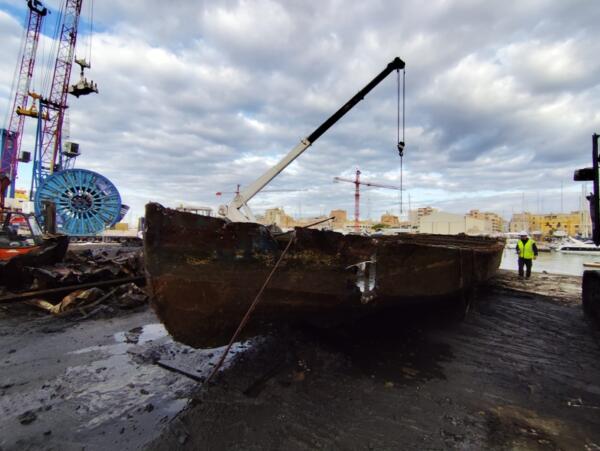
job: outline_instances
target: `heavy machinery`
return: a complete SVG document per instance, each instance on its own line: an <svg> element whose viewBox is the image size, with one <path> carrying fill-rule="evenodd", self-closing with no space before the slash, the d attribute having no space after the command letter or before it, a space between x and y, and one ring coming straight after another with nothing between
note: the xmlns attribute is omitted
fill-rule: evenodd
<svg viewBox="0 0 600 451"><path fill-rule="evenodd" d="M394 71L398 72L398 80L400 80L399 71L405 69L405 62L397 57L387 65L385 69L337 111L324 122L307 137L303 139L280 161L233 198L229 205L223 205L219 207L219 214L232 222L255 222L255 218L247 203L271 181L295 160L322 135L348 112L385 78ZM404 147L404 141L398 141L398 149L401 157Z"/></svg>
<svg viewBox="0 0 600 451"><path fill-rule="evenodd" d="M365 181L361 181L360 178L361 171L357 169L354 180L346 178L340 177L334 177L334 182L344 182L353 183L355 186L355 225L354 223L355 232L359 232L360 228L360 185L371 187L389 189L402 191L401 187L397 186Z"/></svg>
<svg viewBox="0 0 600 451"><path fill-rule="evenodd" d="M18 62L16 75L14 97L6 129L2 131L0 166L0 177L5 179L0 191L0 208L3 208L6 191L10 188L9 196L14 198L18 164L20 160L29 162L29 153L21 155L20 151L25 119L26 115L38 117L39 113L34 104L28 107L29 96L36 98L36 94L31 91L31 85L35 64L40 32L44 18L49 12L39 0L27 0L28 14L26 21L26 30Z"/></svg>
<svg viewBox="0 0 600 451"><path fill-rule="evenodd" d="M600 136L599 134L594 133L592 137L592 167L579 169L574 172L574 181L593 181L593 192L587 196L590 207L590 212L592 223L592 238L595 245L600 245L600 217L599 160L599 152L598 148ZM582 301L584 312L600 322L600 270L585 270L583 274L582 285Z"/></svg>
<svg viewBox="0 0 600 451"><path fill-rule="evenodd" d="M18 255L23 255L38 250L43 243L43 235L35 216L6 210L8 211L0 211L0 261L8 260Z"/></svg>
<svg viewBox="0 0 600 451"><path fill-rule="evenodd" d="M22 60L20 66L16 95L10 125L3 137L2 167L0 171L0 183L2 187L11 185L13 194L17 168L17 159L24 116L37 118L37 125L30 196L34 203L36 216L43 222L43 205L48 202L55 202L58 231L69 235L84 236L94 235L119 221L126 213L129 207L121 204L121 198L115 186L105 176L83 169L74 169L75 159L80 155L78 144L64 141L63 131L68 105L68 94L78 97L98 92L98 85L84 76L84 70L90 68L91 55L87 58L74 58L83 0L65 0L59 12L57 52L51 77L50 93L46 96L29 91L42 18L48 13L40 0L28 0L30 10ZM73 85L69 85L73 61L80 66L80 79ZM29 97L33 98L34 104L29 107L27 103ZM2 189L2 199L6 190Z"/></svg>

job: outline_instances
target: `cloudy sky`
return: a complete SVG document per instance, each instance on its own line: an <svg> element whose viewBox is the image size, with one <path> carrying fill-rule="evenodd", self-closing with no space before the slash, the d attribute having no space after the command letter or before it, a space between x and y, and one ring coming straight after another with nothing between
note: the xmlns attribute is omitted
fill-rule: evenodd
<svg viewBox="0 0 600 451"><path fill-rule="evenodd" d="M251 183L343 104L397 56L406 62L406 148L404 160L404 208L430 205L446 211L465 212L472 208L501 213L507 220L512 212L577 210L582 187L572 180L573 169L590 165L592 132L600 132L600 6L595 0L433 0L429 1L249 0L200 1L106 0L94 2L94 34L89 36L90 1L85 0L77 54L91 53L92 69L86 75L97 83L101 94L70 99L70 139L80 143L82 154L76 166L100 172L116 184L125 203L132 206L131 220L142 214L145 202L156 201L172 207L180 204L218 206L233 195L214 196L217 191L229 192ZM271 190L297 190L259 194L250 204L256 212L278 205L295 215L310 216L341 207L353 212L353 184L333 183L334 176L352 177L358 167L364 180L395 185L401 181L397 151L397 77L393 73L268 186ZM25 0L0 0L0 111L8 112L12 80L26 15ZM365 188L362 192L362 215L376 217L386 211L399 214L399 191ZM48 17L38 56L38 69L33 88L44 90L45 65L50 61L55 14ZM21 165L19 185L29 188L31 166ZM22 148L33 147L33 124L28 124ZM47 0L46 4L55 10L62 0Z"/></svg>

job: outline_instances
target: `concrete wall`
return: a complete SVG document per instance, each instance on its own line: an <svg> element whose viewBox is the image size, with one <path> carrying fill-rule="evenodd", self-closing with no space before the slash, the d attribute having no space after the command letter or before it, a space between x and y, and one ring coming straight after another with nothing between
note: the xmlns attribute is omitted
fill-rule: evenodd
<svg viewBox="0 0 600 451"><path fill-rule="evenodd" d="M480 235L493 233L491 227L489 227L490 223L484 219L470 217L466 216L465 219L465 233L469 235Z"/></svg>
<svg viewBox="0 0 600 451"><path fill-rule="evenodd" d="M434 212L421 218L419 222L419 233L443 234L447 234L451 235L463 233L474 235L484 234L486 225L484 220L474 218L456 214L441 212Z"/></svg>

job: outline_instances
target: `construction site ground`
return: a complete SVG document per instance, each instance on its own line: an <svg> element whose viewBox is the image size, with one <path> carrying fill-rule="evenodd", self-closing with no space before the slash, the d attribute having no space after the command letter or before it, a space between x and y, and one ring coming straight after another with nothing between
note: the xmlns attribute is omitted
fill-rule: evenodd
<svg viewBox="0 0 600 451"><path fill-rule="evenodd" d="M497 278L478 297L478 301L465 320L457 323L448 310L431 305L405 308L338 329L293 328L237 345L218 375L208 386L201 384L216 363L223 349L195 350L173 342L147 305L107 316L80 319L58 318L23 305L11 304L0 308L0 450L54 449L63 450L151 449L156 450L191 449L329 449L487 449L600 450L600 331L583 314L580 303L580 277L534 274L531 280L519 280L512 271L499 271Z"/></svg>

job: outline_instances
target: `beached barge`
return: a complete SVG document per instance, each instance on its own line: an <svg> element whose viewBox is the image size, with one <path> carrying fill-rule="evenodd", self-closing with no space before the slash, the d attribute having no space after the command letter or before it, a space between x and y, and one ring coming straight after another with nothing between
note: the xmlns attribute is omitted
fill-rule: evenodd
<svg viewBox="0 0 600 451"><path fill-rule="evenodd" d="M257 334L273 324L306 320L326 325L358 318L375 310L410 302L424 302L436 299L455 300L492 276L499 266L505 240L482 237L412 234L376 237L345 235L331 231L297 228L294 233L276 234L263 225L246 222L234 222L168 209L156 203L146 205L145 265L154 308L170 333L176 340L195 347L208 347L227 344L290 239L294 240L266 289L244 332L245 337Z"/></svg>

